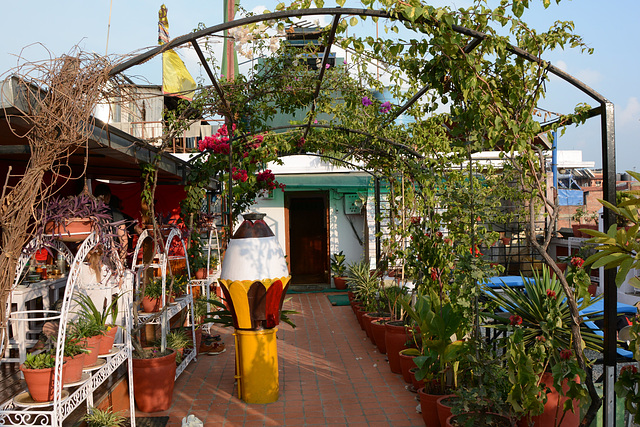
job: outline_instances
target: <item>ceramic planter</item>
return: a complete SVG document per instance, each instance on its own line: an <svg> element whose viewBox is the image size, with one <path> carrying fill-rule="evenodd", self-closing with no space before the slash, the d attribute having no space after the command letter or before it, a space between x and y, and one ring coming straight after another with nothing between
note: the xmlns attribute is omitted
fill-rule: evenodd
<svg viewBox="0 0 640 427"><path fill-rule="evenodd" d="M385 329L385 324L390 318L380 318L371 322L371 329L374 340L379 352L382 354L386 354Z"/></svg>
<svg viewBox="0 0 640 427"><path fill-rule="evenodd" d="M100 344L99 351L99 355L104 355L109 354L113 346L118 328L116 325L110 325L110 328L102 338Z"/></svg>
<svg viewBox="0 0 640 427"><path fill-rule="evenodd" d="M144 296L141 302L143 310L146 313L152 313L159 312L161 308L161 299L159 298L150 298L146 296Z"/></svg>
<svg viewBox="0 0 640 427"><path fill-rule="evenodd" d="M418 369L417 367L409 370L411 377L413 389L414 389L413 392L417 392L417 390L424 387L425 385L424 380L417 380L416 376L415 375Z"/></svg>
<svg viewBox="0 0 640 427"><path fill-rule="evenodd" d="M176 363L175 365L176 352L171 349L171 353L165 356L147 359L143 359L133 358L133 376L134 398L139 410L143 412L157 412L166 410L171 406L174 387L175 383Z"/></svg>
<svg viewBox="0 0 640 427"><path fill-rule="evenodd" d="M426 427L440 427L441 425L438 417L437 408L437 399L443 396L441 395L435 395L426 393L424 388L418 389L418 391L423 419Z"/></svg>
<svg viewBox="0 0 640 427"><path fill-rule="evenodd" d="M551 373L544 373L542 377L541 383L549 387L551 391L547 393L547 401L544 406L544 412L540 415L536 416L526 417L520 421L519 425L523 427L530 426L529 422L533 422L533 427L555 426L556 412L562 417L562 409L567 398L560 395L553 385L553 377ZM575 427L579 425L580 421L580 411L578 403L574 402L574 411L567 411L562 422L558 427ZM563 383L563 390L566 394L569 388L567 384L567 379Z"/></svg>
<svg viewBox="0 0 640 427"><path fill-rule="evenodd" d="M441 426L446 427L459 427L468 425L469 422L473 420L479 420L480 425L486 426L503 427L509 427L512 425L510 420L502 415L490 413L477 414L465 413L466 414L452 415L447 418L446 423Z"/></svg>
<svg viewBox="0 0 640 427"><path fill-rule="evenodd" d="M90 352L85 355L84 366L85 368L96 365L99 353L100 347L100 343L102 339L103 335L98 335L87 338L87 342L86 349Z"/></svg>
<svg viewBox="0 0 640 427"><path fill-rule="evenodd" d="M356 310L356 316L362 330L365 331L365 327L363 321L363 317L366 312L362 306L358 306Z"/></svg>
<svg viewBox="0 0 640 427"><path fill-rule="evenodd" d="M386 352L388 359L391 372L398 374L402 374L400 362L399 352L406 348L406 342L409 340L410 336L408 332L408 328L404 325L402 321L394 321L385 323L385 336Z"/></svg>
<svg viewBox="0 0 640 427"><path fill-rule="evenodd" d="M334 284L336 289L343 290L347 289L347 282L345 277L335 276L334 277Z"/></svg>
<svg viewBox="0 0 640 427"><path fill-rule="evenodd" d="M451 405L454 399L457 399L457 396L453 394L445 395L438 398L436 401L437 412L439 420L441 426L447 426L447 420L452 414L451 409Z"/></svg>
<svg viewBox="0 0 640 427"><path fill-rule="evenodd" d="M63 385L80 382L83 373L84 361L85 361L86 353L81 353L71 357L64 357L65 365L63 372Z"/></svg>
<svg viewBox="0 0 640 427"><path fill-rule="evenodd" d="M363 317L363 321L367 335L370 339L374 345L377 345L372 329L372 322L376 320L383 319L383 318L387 319L390 317L390 313L378 312L373 312L371 313L366 313Z"/></svg>
<svg viewBox="0 0 640 427"><path fill-rule="evenodd" d="M67 242L80 242L86 239L90 234L93 228L93 221L89 218L72 218L65 220L65 225L59 224L48 223L45 227L45 233L52 234L62 241Z"/></svg>
<svg viewBox="0 0 640 427"><path fill-rule="evenodd" d="M417 367L413 360L416 357L420 355L419 351L414 348L408 348L400 351L399 356L401 371L404 381L409 384L412 384L410 369L417 368Z"/></svg>
<svg viewBox="0 0 640 427"><path fill-rule="evenodd" d="M54 397L54 368L34 369L25 368L23 363L20 368L23 374L29 393L34 401L39 402L46 402L53 401ZM65 374L65 366L63 366L63 379Z"/></svg>

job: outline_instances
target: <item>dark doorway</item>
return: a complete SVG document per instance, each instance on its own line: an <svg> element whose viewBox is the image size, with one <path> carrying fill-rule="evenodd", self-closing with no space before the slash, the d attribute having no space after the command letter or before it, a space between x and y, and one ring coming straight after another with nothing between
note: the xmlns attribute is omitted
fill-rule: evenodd
<svg viewBox="0 0 640 427"><path fill-rule="evenodd" d="M325 193L317 194L302 193L297 195L293 194L287 195L288 203L288 252L290 260L290 267L293 284L328 283L329 273L328 268L327 199Z"/></svg>

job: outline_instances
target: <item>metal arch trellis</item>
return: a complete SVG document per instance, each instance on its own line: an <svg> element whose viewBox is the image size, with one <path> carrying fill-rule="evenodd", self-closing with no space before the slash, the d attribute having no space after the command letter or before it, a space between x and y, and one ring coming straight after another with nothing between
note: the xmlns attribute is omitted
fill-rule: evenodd
<svg viewBox="0 0 640 427"><path fill-rule="evenodd" d="M328 15L336 17L334 23L343 15L350 15L388 19L410 22L401 16L392 16L388 11L356 8L336 8L325 8L289 10L251 16L220 24L178 37L163 45L153 48L111 69L110 75L116 75L165 51L189 43L196 45L199 38L236 27L269 20L281 20L294 17ZM615 151L614 106L612 102L582 82L543 59L515 46L508 46L509 51L525 60L539 64L551 73L578 89L597 102L600 105L589 112L591 117L599 115L601 119L601 134L603 181L603 199L615 205L615 186L616 182ZM612 269L605 271L604 282L604 335L605 397L604 426L614 426L615 404L613 385L615 378L616 356L616 318L617 288L614 281L616 272ZM488 34L457 25L452 25L453 30L474 39L468 46L472 48L486 38ZM616 221L612 211L605 207L604 226L607 230ZM424 87L412 99L395 113L405 111L429 89Z"/></svg>

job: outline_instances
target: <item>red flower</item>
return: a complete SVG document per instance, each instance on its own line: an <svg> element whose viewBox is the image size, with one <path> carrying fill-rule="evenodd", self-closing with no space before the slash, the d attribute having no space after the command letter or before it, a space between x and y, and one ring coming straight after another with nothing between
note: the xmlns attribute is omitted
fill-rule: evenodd
<svg viewBox="0 0 640 427"><path fill-rule="evenodd" d="M538 336L537 335L536 340L543 343L546 342L546 338L545 337L541 335L542 336Z"/></svg>
<svg viewBox="0 0 640 427"><path fill-rule="evenodd" d="M581 268L583 265L585 261L582 258L578 257L573 257L571 261L571 264L576 267Z"/></svg>
<svg viewBox="0 0 640 427"><path fill-rule="evenodd" d="M572 351L568 349L564 349L560 351L560 359L565 361L570 359L572 356Z"/></svg>
<svg viewBox="0 0 640 427"><path fill-rule="evenodd" d="M622 367L620 372L621 376L624 372L628 371L632 374L636 374L638 373L638 369L635 365L626 365Z"/></svg>
<svg viewBox="0 0 640 427"><path fill-rule="evenodd" d="M431 270L431 276L432 280L436 281L438 278L438 274L437 269L433 268Z"/></svg>
<svg viewBox="0 0 640 427"><path fill-rule="evenodd" d="M521 316L517 315L511 315L509 319L512 326L518 326L522 324L523 320Z"/></svg>
<svg viewBox="0 0 640 427"><path fill-rule="evenodd" d="M556 296L556 292L550 289L547 289L546 292L548 298L555 298Z"/></svg>

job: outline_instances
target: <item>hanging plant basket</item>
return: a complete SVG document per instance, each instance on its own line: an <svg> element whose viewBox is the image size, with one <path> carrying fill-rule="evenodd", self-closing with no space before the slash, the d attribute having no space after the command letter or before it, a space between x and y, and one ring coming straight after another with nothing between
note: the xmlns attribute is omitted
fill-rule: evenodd
<svg viewBox="0 0 640 427"><path fill-rule="evenodd" d="M48 222L45 227L45 232L64 242L78 242L82 241L88 237L94 228L94 221L90 218L72 218L64 220L63 222L57 224L52 222Z"/></svg>

